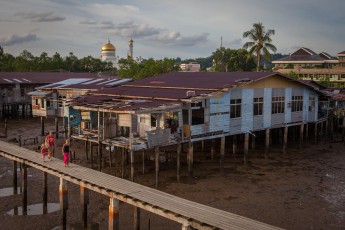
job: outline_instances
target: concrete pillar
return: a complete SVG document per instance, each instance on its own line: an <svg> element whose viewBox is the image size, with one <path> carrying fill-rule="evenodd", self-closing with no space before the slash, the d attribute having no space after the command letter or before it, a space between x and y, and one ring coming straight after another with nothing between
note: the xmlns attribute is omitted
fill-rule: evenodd
<svg viewBox="0 0 345 230"><path fill-rule="evenodd" d="M223 172L224 169L224 164L225 148L225 137L221 137L220 150L220 167Z"/></svg>
<svg viewBox="0 0 345 230"><path fill-rule="evenodd" d="M23 206L22 204L23 208L23 215L27 215L27 165L24 163L22 163L22 172L21 170L22 178L22 198Z"/></svg>
<svg viewBox="0 0 345 230"><path fill-rule="evenodd" d="M13 193L14 195L17 194L17 186L18 188L17 179L17 161L13 161Z"/></svg>
<svg viewBox="0 0 345 230"><path fill-rule="evenodd" d="M270 130L268 127L265 131L265 158L268 158L269 151L270 141Z"/></svg>
<svg viewBox="0 0 345 230"><path fill-rule="evenodd" d="M108 229L111 230L119 230L119 200L118 200L114 198L110 198L109 212L109 216Z"/></svg>
<svg viewBox="0 0 345 230"><path fill-rule="evenodd" d="M159 174L159 159L160 161L159 156L159 147L155 147L155 172L156 182L155 187L158 188Z"/></svg>
<svg viewBox="0 0 345 230"><path fill-rule="evenodd" d="M248 155L249 139L249 133L245 133L244 140L244 164L247 164L248 159Z"/></svg>
<svg viewBox="0 0 345 230"><path fill-rule="evenodd" d="M47 175L48 177L47 172L43 172L43 214L47 214L47 210L48 198L48 190L47 177Z"/></svg>
<svg viewBox="0 0 345 230"><path fill-rule="evenodd" d="M134 207L134 224L133 229L136 230L140 230L140 208L139 208L135 206Z"/></svg>
<svg viewBox="0 0 345 230"><path fill-rule="evenodd" d="M83 226L85 229L87 226L87 215L88 217L87 207L89 203L89 190L83 186L80 186L80 202L82 209L82 216L81 214Z"/></svg>
<svg viewBox="0 0 345 230"><path fill-rule="evenodd" d="M288 137L288 127L286 127L288 126L284 127L284 131L283 146L283 153L286 154L287 145Z"/></svg>
<svg viewBox="0 0 345 230"><path fill-rule="evenodd" d="M59 194L60 205L60 209L62 212L62 226L64 230L66 229L67 219L68 200L68 182L61 177L60 176Z"/></svg>

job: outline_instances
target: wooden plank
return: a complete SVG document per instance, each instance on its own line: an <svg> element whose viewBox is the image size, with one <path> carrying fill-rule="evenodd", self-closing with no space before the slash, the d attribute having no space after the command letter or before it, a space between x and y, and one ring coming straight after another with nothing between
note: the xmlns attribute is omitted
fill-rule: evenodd
<svg viewBox="0 0 345 230"><path fill-rule="evenodd" d="M181 198L135 183L74 164L70 164L70 167L63 167L62 161L58 159L48 162L42 162L40 154L2 141L0 141L0 155L36 168L43 171L59 177L84 187L135 206L144 210L152 212L182 224L189 225L194 228L213 229L214 227L222 229L279 229L279 228L257 221L241 216L217 209Z"/></svg>

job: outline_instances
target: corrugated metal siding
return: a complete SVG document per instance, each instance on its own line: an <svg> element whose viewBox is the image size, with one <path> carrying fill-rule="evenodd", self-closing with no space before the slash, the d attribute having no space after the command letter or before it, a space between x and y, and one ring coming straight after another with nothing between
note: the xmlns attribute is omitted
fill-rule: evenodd
<svg viewBox="0 0 345 230"><path fill-rule="evenodd" d="M315 95L315 106L314 117L314 121L317 121L318 120L318 116L319 104L318 106L319 102L319 98L318 95Z"/></svg>
<svg viewBox="0 0 345 230"><path fill-rule="evenodd" d="M291 122L299 122L304 120L303 117L303 111L300 111L296 112L292 112L291 115Z"/></svg>
<svg viewBox="0 0 345 230"><path fill-rule="evenodd" d="M246 132L252 130L253 130L253 106L254 90L252 89L243 89L242 92L242 100L241 113L242 121L241 130L242 132Z"/></svg>
<svg viewBox="0 0 345 230"><path fill-rule="evenodd" d="M258 116L254 116L253 119L253 130L262 130L264 127L264 116L260 115Z"/></svg>
<svg viewBox="0 0 345 230"><path fill-rule="evenodd" d="M263 114L263 126L264 128L268 128L271 126L271 122L272 110L271 111L272 105L272 89L270 88L265 88L264 91L264 97Z"/></svg>
<svg viewBox="0 0 345 230"><path fill-rule="evenodd" d="M303 91L303 119L304 121L308 121L309 120L308 117L309 101L309 90L305 88Z"/></svg>
<svg viewBox="0 0 345 230"><path fill-rule="evenodd" d="M254 91L254 98L264 97L264 93L265 89L263 88L255 88Z"/></svg>

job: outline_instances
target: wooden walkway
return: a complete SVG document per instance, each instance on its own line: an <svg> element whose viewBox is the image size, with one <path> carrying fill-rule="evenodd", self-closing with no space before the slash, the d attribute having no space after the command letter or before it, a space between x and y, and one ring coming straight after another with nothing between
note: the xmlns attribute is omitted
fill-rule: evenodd
<svg viewBox="0 0 345 230"><path fill-rule="evenodd" d="M266 229L281 229L276 227L235 214L224 211L181 198L129 181L84 167L75 164L71 164L66 168L61 160L54 158L52 162L42 162L41 154L0 140L0 155L10 159L38 169L94 191L119 200L145 210L159 215L187 226L199 229L241 229L246 230L251 229L255 230Z"/></svg>

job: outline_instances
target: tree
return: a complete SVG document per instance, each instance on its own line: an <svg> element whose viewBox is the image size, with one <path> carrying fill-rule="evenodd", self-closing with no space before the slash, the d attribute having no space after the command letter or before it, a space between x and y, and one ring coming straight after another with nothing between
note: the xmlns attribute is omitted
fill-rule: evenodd
<svg viewBox="0 0 345 230"><path fill-rule="evenodd" d="M264 26L260 23L254 23L252 29L243 33L243 38L248 38L252 41L246 42L243 46L243 48L247 50L249 47L249 57L252 57L254 53L255 53L257 60L257 70L258 72L261 68L262 64L262 52L264 56L264 57L270 60L271 59L271 55L269 51L270 50L274 52L277 50L275 46L271 43L272 41L271 36L275 34L275 30L269 29L266 31Z"/></svg>

